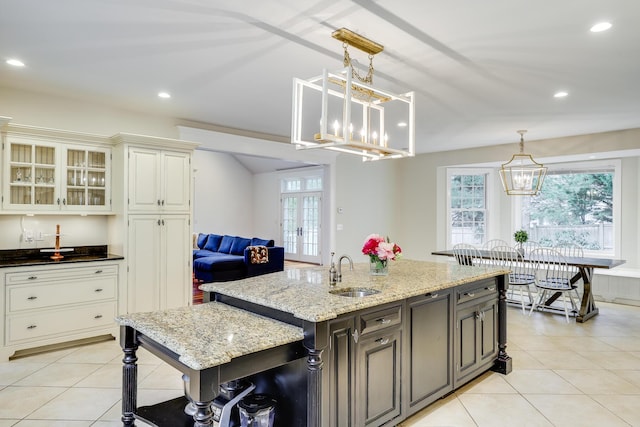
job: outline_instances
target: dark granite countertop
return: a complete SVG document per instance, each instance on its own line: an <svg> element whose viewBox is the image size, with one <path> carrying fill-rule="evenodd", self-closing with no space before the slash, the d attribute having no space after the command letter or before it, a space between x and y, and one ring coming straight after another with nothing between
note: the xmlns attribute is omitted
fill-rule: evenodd
<svg viewBox="0 0 640 427"><path fill-rule="evenodd" d="M36 266L54 264L60 264L84 262L122 260L123 256L109 253L107 245L99 245L95 246L88 246L74 247L72 251L65 251L62 247L61 254L65 257L60 260L53 260L50 258L54 253L51 251L55 248L22 249L0 250L0 268L28 266Z"/></svg>

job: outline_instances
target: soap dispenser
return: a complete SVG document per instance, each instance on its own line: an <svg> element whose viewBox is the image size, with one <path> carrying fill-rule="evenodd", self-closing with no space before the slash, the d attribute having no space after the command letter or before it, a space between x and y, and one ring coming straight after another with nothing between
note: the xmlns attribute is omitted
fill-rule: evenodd
<svg viewBox="0 0 640 427"><path fill-rule="evenodd" d="M330 286L335 286L337 282L337 271L335 265L334 259L333 258L335 254L334 252L331 252L331 257L329 273L329 281Z"/></svg>

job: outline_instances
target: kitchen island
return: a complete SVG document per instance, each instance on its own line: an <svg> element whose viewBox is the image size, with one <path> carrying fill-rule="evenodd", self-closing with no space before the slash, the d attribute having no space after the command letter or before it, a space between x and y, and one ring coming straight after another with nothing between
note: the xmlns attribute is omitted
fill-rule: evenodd
<svg viewBox="0 0 640 427"><path fill-rule="evenodd" d="M118 319L122 329L121 342L124 350L123 419L125 425L132 425L135 412L135 350L139 344L152 349L179 368L188 363L188 388L192 398L197 394L198 413L194 417L196 426L211 426L206 400L214 398L222 382L250 376L253 382L262 383L263 392L275 392L281 409L275 417L279 425L335 426L394 425L487 370L492 369L505 374L511 371L511 360L506 351L506 320L505 269L461 266L451 263L436 263L402 260L391 264L389 276L369 276L367 264L356 264L354 271L343 271L343 281L332 288L329 284L328 268L299 268L238 281L201 285L211 309L228 309L251 316L240 321L263 338L274 336L272 329L294 327L283 341L269 344L271 348L252 348L255 339L239 337L241 352L219 361L209 358L208 352L224 350L230 345L221 338L195 351L184 345L177 331L188 323L174 323L169 331L156 328L157 336L147 332L163 323L172 323L177 311L157 312L145 327L135 313ZM190 321L194 328L206 328L211 336L226 336L225 328L236 319L219 315L217 323ZM191 339L198 339L198 333L191 333ZM182 310L195 311L197 306ZM256 319L267 322L260 326Z"/></svg>

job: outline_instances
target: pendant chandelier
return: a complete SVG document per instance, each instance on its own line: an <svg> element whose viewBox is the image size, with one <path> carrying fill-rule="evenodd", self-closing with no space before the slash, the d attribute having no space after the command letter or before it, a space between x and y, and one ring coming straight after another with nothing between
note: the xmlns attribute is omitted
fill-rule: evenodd
<svg viewBox="0 0 640 427"><path fill-rule="evenodd" d="M509 195L536 195L540 192L547 169L541 164L534 161L531 155L524 153L524 141L523 136L526 130L519 130L520 138L520 154L514 154L509 162L502 165L500 171L500 175L505 192Z"/></svg>
<svg viewBox="0 0 640 427"><path fill-rule="evenodd" d="M296 145L296 149L327 149L360 156L367 161L415 156L414 93L396 94L373 87L373 57L384 50L383 46L347 29L343 28L333 32L331 36L343 42L344 54L344 68L336 72L330 72L325 69L322 75L305 80L294 77L292 130L291 143ZM356 68L357 62L351 59L348 50L349 45L368 54L369 64L367 74L362 77Z"/></svg>

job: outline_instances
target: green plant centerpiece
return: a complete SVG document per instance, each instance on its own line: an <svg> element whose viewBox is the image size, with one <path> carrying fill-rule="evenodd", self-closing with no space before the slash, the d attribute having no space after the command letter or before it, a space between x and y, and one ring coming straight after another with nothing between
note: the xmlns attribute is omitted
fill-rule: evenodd
<svg viewBox="0 0 640 427"><path fill-rule="evenodd" d="M514 233L514 238L515 240L518 244L518 252L523 256L524 256L524 252L523 243L527 242L529 237L527 231L523 229L520 229Z"/></svg>

